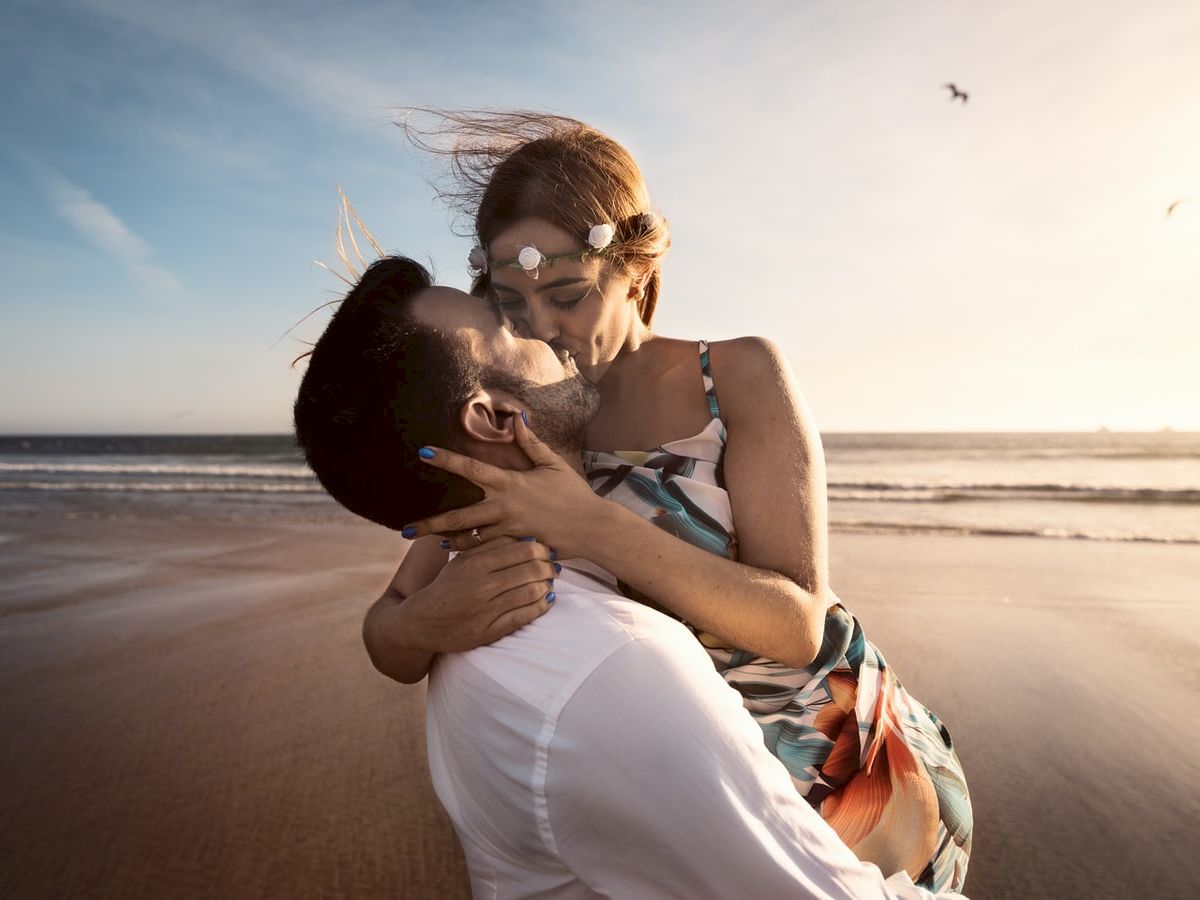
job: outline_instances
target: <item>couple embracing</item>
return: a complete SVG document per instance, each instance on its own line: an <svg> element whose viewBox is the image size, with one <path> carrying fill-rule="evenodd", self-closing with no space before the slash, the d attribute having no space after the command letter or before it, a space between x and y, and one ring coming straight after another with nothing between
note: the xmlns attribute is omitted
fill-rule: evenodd
<svg viewBox="0 0 1200 900"><path fill-rule="evenodd" d="M946 727L909 694L828 585L825 480L821 443L779 351L759 338L702 343L662 337L651 330L670 235L630 154L610 137L574 119L522 114L451 114L446 121L468 138L449 152L475 226L472 294L434 285L423 268L402 256L379 259L347 294L312 353L295 405L296 434L321 484L348 509L415 539L390 587L365 617L363 637L376 668L401 682L429 679L427 714L429 762L435 788L462 841L476 897L728 897L763 892L810 897L914 897L962 891L971 844L972 816L968 791Z"/></svg>

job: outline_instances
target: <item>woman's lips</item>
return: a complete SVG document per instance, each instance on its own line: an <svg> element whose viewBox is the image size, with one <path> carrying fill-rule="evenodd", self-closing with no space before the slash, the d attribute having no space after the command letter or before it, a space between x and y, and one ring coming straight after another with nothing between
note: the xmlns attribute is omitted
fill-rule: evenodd
<svg viewBox="0 0 1200 900"><path fill-rule="evenodd" d="M574 355L564 350L558 350L557 355L561 364L567 373L573 375L578 373L578 369L575 360Z"/></svg>

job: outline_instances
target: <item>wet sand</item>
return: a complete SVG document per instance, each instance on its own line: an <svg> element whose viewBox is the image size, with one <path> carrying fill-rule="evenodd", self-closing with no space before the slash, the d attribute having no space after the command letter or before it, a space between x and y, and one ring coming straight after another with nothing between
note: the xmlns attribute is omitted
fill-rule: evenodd
<svg viewBox="0 0 1200 900"><path fill-rule="evenodd" d="M404 542L380 528L352 523L314 525L20 516L0 516L0 762L5 780L0 822L0 897L466 897L461 855L429 785L424 756L422 688L395 685L373 671L359 643L360 615L387 579ZM833 544L834 585L910 690L944 718L954 735L973 792L977 836L967 892L975 898L1189 896L1200 878L1194 835L1200 805L1200 547L976 537L837 534Z"/></svg>

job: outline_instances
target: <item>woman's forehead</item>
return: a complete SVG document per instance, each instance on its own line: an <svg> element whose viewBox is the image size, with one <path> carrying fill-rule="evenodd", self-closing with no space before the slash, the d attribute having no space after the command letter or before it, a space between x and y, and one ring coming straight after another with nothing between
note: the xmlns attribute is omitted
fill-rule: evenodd
<svg viewBox="0 0 1200 900"><path fill-rule="evenodd" d="M518 221L501 229L490 242L488 249L492 258L515 258L522 248L533 245L545 255L550 256L584 249L584 244L581 238L544 219L530 217Z"/></svg>

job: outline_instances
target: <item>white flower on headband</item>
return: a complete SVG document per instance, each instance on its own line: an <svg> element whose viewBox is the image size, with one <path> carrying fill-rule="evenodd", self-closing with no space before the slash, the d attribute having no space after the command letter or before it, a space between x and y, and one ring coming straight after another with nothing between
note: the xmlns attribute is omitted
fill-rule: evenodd
<svg viewBox="0 0 1200 900"><path fill-rule="evenodd" d="M538 269L544 259L543 255L533 244L522 248L517 257L517 262L520 267L534 279L538 279Z"/></svg>
<svg viewBox="0 0 1200 900"><path fill-rule="evenodd" d="M612 241L616 230L612 224L602 223L591 227L587 239L588 245L594 250L599 251L605 249Z"/></svg>
<svg viewBox="0 0 1200 900"><path fill-rule="evenodd" d="M470 251L468 257L469 274L473 277L477 277L488 272L489 265L487 251L480 245L476 245Z"/></svg>

